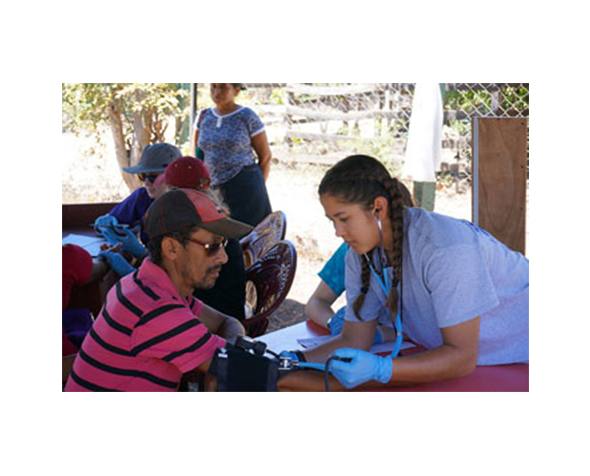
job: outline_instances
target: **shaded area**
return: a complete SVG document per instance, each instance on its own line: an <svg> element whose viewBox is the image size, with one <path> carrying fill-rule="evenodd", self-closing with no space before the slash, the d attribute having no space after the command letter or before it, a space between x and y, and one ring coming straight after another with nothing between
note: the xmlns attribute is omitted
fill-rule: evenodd
<svg viewBox="0 0 590 476"><path fill-rule="evenodd" d="M266 334L298 323L306 320L304 311L305 309L305 305L297 301L290 299L286 299L282 304L271 316L269 325Z"/></svg>

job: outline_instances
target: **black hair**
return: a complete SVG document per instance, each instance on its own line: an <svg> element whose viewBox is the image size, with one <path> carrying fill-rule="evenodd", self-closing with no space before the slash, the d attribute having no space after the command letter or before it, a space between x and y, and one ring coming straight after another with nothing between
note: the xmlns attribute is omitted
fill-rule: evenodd
<svg viewBox="0 0 590 476"><path fill-rule="evenodd" d="M184 247L189 243L192 234L200 228L194 225L183 231L172 232L152 238L150 240L147 245L150 259L155 264L159 266L162 264L162 242L165 237L170 237L176 240Z"/></svg>
<svg viewBox="0 0 590 476"><path fill-rule="evenodd" d="M384 197L389 202L389 215L392 228L393 247L394 251L392 266L394 273L394 277L387 301L393 321L398 312L398 297L397 284L402 282L402 267L404 223L403 212L405 208L413 206L411 195L403 183L395 178L391 177L388 171L382 163L371 157L363 155L354 155L346 158L335 165L326 173L319 186L319 195L330 195L345 203L358 204L368 211L373 208L374 202L377 197ZM371 273L368 258L362 258L361 293L352 305L355 314L360 321L360 312L369 289Z"/></svg>

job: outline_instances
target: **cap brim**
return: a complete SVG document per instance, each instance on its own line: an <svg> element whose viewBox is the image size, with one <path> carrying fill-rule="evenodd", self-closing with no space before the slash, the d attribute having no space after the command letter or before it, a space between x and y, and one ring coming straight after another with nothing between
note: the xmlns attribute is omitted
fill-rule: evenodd
<svg viewBox="0 0 590 476"><path fill-rule="evenodd" d="M240 239L250 233L254 229L251 226L229 218L224 218L219 220L205 223L200 223L198 226L212 233L231 239Z"/></svg>
<svg viewBox="0 0 590 476"><path fill-rule="evenodd" d="M137 174L142 173L146 174L155 173L163 173L165 170L165 168L147 168L140 165L135 165L137 166L129 167L124 167L123 170L128 173L131 174Z"/></svg>

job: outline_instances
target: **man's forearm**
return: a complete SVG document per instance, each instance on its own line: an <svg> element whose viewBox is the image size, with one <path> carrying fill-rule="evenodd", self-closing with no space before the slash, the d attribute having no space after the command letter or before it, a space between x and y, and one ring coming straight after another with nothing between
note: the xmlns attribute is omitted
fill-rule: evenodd
<svg viewBox="0 0 590 476"><path fill-rule="evenodd" d="M350 342L349 344L341 334L326 341L320 345L309 350L304 351L304 354L308 362L325 362L330 355L337 349L350 346Z"/></svg>
<svg viewBox="0 0 590 476"><path fill-rule="evenodd" d="M218 330L218 336L222 337L231 343L235 341L238 336L243 336L246 334L245 330L243 326L237 319L231 317L227 317L224 321Z"/></svg>
<svg viewBox="0 0 590 476"><path fill-rule="evenodd" d="M327 359L335 350L343 348L355 348L368 351L371 347L375 333L377 321L373 321L366 323L359 323L345 322L342 332L318 346L304 352L304 354L308 362L325 362Z"/></svg>

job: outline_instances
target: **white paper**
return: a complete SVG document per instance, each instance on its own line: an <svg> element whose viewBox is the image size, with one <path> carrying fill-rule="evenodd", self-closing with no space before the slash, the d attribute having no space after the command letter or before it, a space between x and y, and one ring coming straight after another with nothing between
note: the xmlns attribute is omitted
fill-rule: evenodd
<svg viewBox="0 0 590 476"><path fill-rule="evenodd" d="M297 339L297 341L302 347L306 349L310 349L315 347L325 342L334 336L328 335L327 336L323 336L308 338ZM377 353L392 352L394 348L395 342L394 341L373 345L369 352L373 353ZM409 342L403 342L402 344L401 351L409 348L415 347L415 345Z"/></svg>
<svg viewBox="0 0 590 476"><path fill-rule="evenodd" d="M100 252L101 245L108 244L107 241L100 237L70 234L62 239L62 246L68 244L72 244L77 245L85 249L92 257L96 257Z"/></svg>

